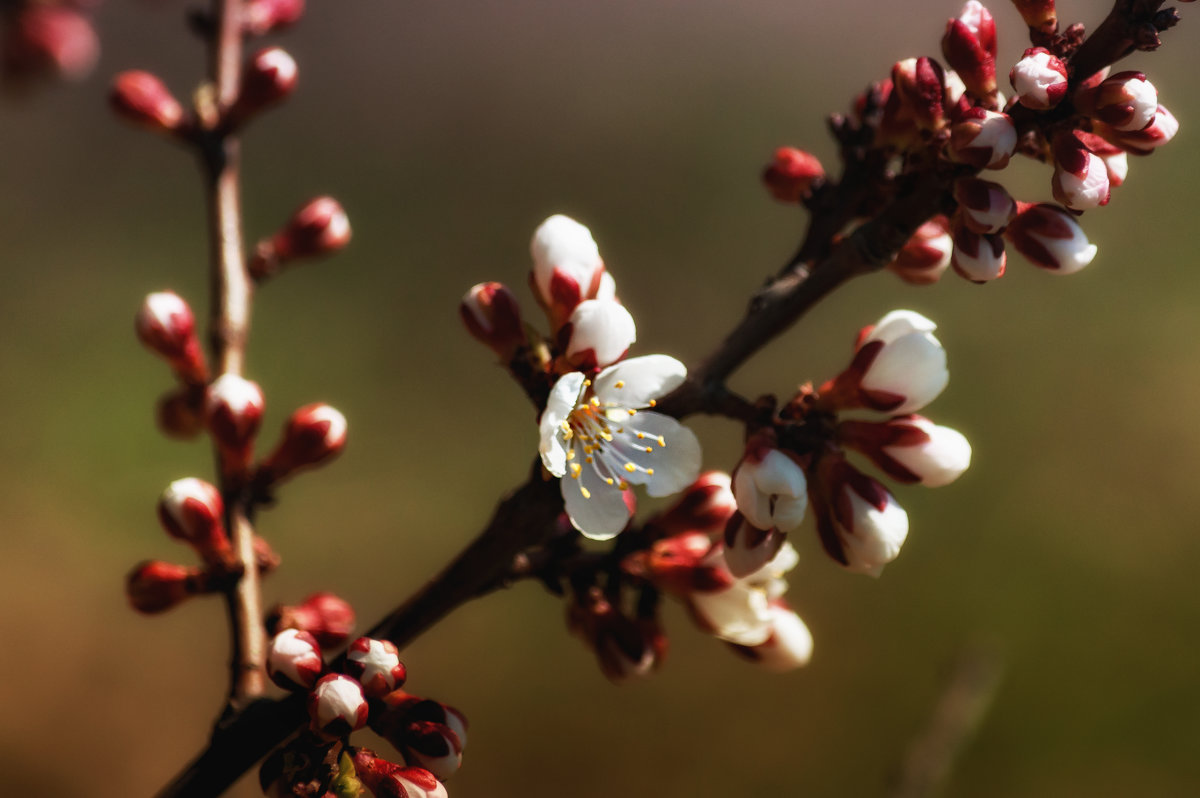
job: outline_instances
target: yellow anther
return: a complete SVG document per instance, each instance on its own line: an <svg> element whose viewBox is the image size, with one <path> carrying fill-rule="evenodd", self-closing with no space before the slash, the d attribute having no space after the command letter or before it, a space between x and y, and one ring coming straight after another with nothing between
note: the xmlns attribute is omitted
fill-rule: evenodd
<svg viewBox="0 0 1200 798"><path fill-rule="evenodd" d="M652 476L654 473L654 469L651 468L646 470L646 472L648 476Z"/></svg>
<svg viewBox="0 0 1200 798"><path fill-rule="evenodd" d="M662 436L658 436L658 442L661 447L665 447L666 445L665 438Z"/></svg>
<svg viewBox="0 0 1200 798"><path fill-rule="evenodd" d="M572 478L579 479L582 469L579 463L571 463L570 466L571 474Z"/></svg>
<svg viewBox="0 0 1200 798"><path fill-rule="evenodd" d="M632 463L626 463L624 467L627 472L632 473L636 471L636 466Z"/></svg>
<svg viewBox="0 0 1200 798"><path fill-rule="evenodd" d="M621 480L618 485L619 489L623 491L627 490L629 486L628 483L623 480Z"/></svg>
<svg viewBox="0 0 1200 798"><path fill-rule="evenodd" d="M566 457L567 460L571 460L575 458L576 454L573 448L567 452Z"/></svg>
<svg viewBox="0 0 1200 798"><path fill-rule="evenodd" d="M614 484L614 480L610 477L611 478L605 478L605 482L609 485L611 486Z"/></svg>
<svg viewBox="0 0 1200 798"><path fill-rule="evenodd" d="M645 433L639 432L636 435L637 439L641 440L642 439L646 437Z"/></svg>
<svg viewBox="0 0 1200 798"><path fill-rule="evenodd" d="M651 407L655 407L657 403L655 399L650 399L649 402L649 406Z"/></svg>
<svg viewBox="0 0 1200 798"><path fill-rule="evenodd" d="M611 442L613 440L613 436L609 433L605 431L600 433L600 437L607 441Z"/></svg>
<svg viewBox="0 0 1200 798"><path fill-rule="evenodd" d="M590 400L590 404L594 407L599 407L600 405L598 398L594 397Z"/></svg>
<svg viewBox="0 0 1200 798"><path fill-rule="evenodd" d="M585 457L585 462L589 464L593 462L593 457L589 455Z"/></svg>
<svg viewBox="0 0 1200 798"><path fill-rule="evenodd" d="M592 381L589 379L585 379L583 383L584 387L588 387L592 385Z"/></svg>
<svg viewBox="0 0 1200 798"><path fill-rule="evenodd" d="M654 451L652 447L647 447L643 450L647 453L653 453L653 451Z"/></svg>
<svg viewBox="0 0 1200 798"><path fill-rule="evenodd" d="M580 486L580 490L582 495L585 499L590 499L591 495L589 490L586 487Z"/></svg>
<svg viewBox="0 0 1200 798"><path fill-rule="evenodd" d="M623 388L625 384L624 381L618 381L614 384L614 388L619 389Z"/></svg>

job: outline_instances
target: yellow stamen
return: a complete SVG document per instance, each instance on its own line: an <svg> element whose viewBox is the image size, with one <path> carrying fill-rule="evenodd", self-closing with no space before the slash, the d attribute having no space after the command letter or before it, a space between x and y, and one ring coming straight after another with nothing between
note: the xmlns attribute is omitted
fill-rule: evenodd
<svg viewBox="0 0 1200 798"><path fill-rule="evenodd" d="M627 472L632 473L636 472L636 466L632 463L626 463L624 467Z"/></svg>
<svg viewBox="0 0 1200 798"><path fill-rule="evenodd" d="M570 463L570 469L572 478L577 479L579 478L581 473L582 467L577 463Z"/></svg>
<svg viewBox="0 0 1200 798"><path fill-rule="evenodd" d="M649 402L649 406L651 407L655 407L657 403L655 399L650 399Z"/></svg>
<svg viewBox="0 0 1200 798"><path fill-rule="evenodd" d="M646 470L646 472L648 476L652 476L654 473L654 469L651 468Z"/></svg>
<svg viewBox="0 0 1200 798"><path fill-rule="evenodd" d="M619 389L623 388L625 384L624 381L618 381L614 384L614 388Z"/></svg>
<svg viewBox="0 0 1200 798"><path fill-rule="evenodd" d="M590 499L591 495L589 490L585 487L581 486L580 489L582 496L586 499Z"/></svg>

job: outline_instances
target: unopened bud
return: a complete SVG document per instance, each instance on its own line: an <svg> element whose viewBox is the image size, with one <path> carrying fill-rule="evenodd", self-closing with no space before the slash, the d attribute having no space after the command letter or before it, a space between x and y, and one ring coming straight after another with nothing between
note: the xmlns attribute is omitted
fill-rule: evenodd
<svg viewBox="0 0 1200 798"><path fill-rule="evenodd" d="M667 537L688 532L699 532L712 535L722 532L737 506L731 487L731 477L722 471L710 471L701 474L695 482L684 490L674 504L653 520L653 526Z"/></svg>
<svg viewBox="0 0 1200 798"><path fill-rule="evenodd" d="M305 9L305 0L247 0L243 10L243 24L246 34L260 36L291 25L300 19Z"/></svg>
<svg viewBox="0 0 1200 798"><path fill-rule="evenodd" d="M207 588L207 580L203 570L159 561L147 561L136 566L127 577L126 594L132 606L136 611L146 614L157 614L172 608L192 596L205 592Z"/></svg>
<svg viewBox="0 0 1200 798"><path fill-rule="evenodd" d="M1128 155L1126 151L1099 135L1076 130L1075 135L1085 147L1100 158L1104 163L1107 171L1110 187L1114 188L1123 184L1128 174Z"/></svg>
<svg viewBox="0 0 1200 798"><path fill-rule="evenodd" d="M445 788L432 773L420 767L404 767L379 758L370 749L360 748L354 753L354 768L357 775L376 798L447 798L448 794Z"/></svg>
<svg viewBox="0 0 1200 798"><path fill-rule="evenodd" d="M285 225L273 236L259 243L248 265L252 277L261 280L278 272L285 263L298 258L318 256L335 252L343 248L350 242L352 233L348 218L340 203L332 197L322 196L310 200L294 212Z"/></svg>
<svg viewBox="0 0 1200 798"><path fill-rule="evenodd" d="M895 559L907 537L909 526L907 514L890 493L876 480L863 474L838 456L825 456L820 462L821 499L813 504L819 536L828 554L851 571L879 577L885 564Z"/></svg>
<svg viewBox="0 0 1200 798"><path fill-rule="evenodd" d="M233 555L223 521L224 505L222 498L216 487L202 480L190 477L173 481L161 495L157 508L158 516L165 530L173 537L190 544L209 562L231 562Z"/></svg>
<svg viewBox="0 0 1200 798"><path fill-rule="evenodd" d="M242 118L283 101L294 91L297 81L298 70L295 60L280 47L271 47L259 51L252 56L245 66L242 76L241 92L237 102L237 115Z"/></svg>
<svg viewBox="0 0 1200 798"><path fill-rule="evenodd" d="M521 314L515 295L504 284L497 282L487 282L475 285L464 295L459 308L461 318L468 331L473 337L493 350L503 363L510 362L519 348L526 340Z"/></svg>
<svg viewBox="0 0 1200 798"><path fill-rule="evenodd" d="M267 620L267 629L273 633L290 628L302 630L312 634L323 649L333 649L343 644L353 631L356 619L354 611L350 604L343 599L329 592L318 592L307 597L299 606L278 606Z"/></svg>
<svg viewBox="0 0 1200 798"><path fill-rule="evenodd" d="M346 673L361 683L365 695L372 697L381 697L404 685L407 675L405 665L401 662L398 649L391 641L360 637L351 644L347 651Z"/></svg>
<svg viewBox="0 0 1200 798"><path fill-rule="evenodd" d="M1003 238L999 235L979 234L971 231L964 225L960 225L953 232L954 245L951 258L952 268L961 276L973 282L982 283L1003 277L1006 269L1006 256Z"/></svg>
<svg viewBox="0 0 1200 798"><path fill-rule="evenodd" d="M576 306L565 325L561 329L561 338L565 340L564 354L569 365L575 370L588 371L606 367L622 359L630 347L636 340L636 326L630 313L616 300L585 300Z"/></svg>
<svg viewBox="0 0 1200 798"><path fill-rule="evenodd" d="M233 373L225 373L209 386L205 403L206 424L214 439L228 458L230 467L241 468L248 464L250 449L261 422L264 405L263 395L257 384Z"/></svg>
<svg viewBox="0 0 1200 798"><path fill-rule="evenodd" d="M1006 167L1017 145L1016 129L1010 117L1003 113L972 107L962 114L958 121L952 126L946 152L952 160L982 169L1001 169Z"/></svg>
<svg viewBox="0 0 1200 798"><path fill-rule="evenodd" d="M949 223L945 216L937 216L922 225L901 249L894 260L887 265L888 269L898 275L903 281L916 285L927 285L937 282L950 263L953 243L949 231Z"/></svg>
<svg viewBox="0 0 1200 798"><path fill-rule="evenodd" d="M871 422L855 420L840 422L838 429L838 438L844 445L862 452L890 477L903 483L919 483L928 487L939 487L952 483L970 466L971 446L962 434L950 428L934 424L922 416L911 415L893 418L885 422Z"/></svg>
<svg viewBox="0 0 1200 798"><path fill-rule="evenodd" d="M347 422L342 413L327 404L317 403L302 407L292 414L285 427L283 437L276 449L261 465L259 471L262 478L268 481L276 481L286 478L298 470L324 463L340 454L346 444Z"/></svg>
<svg viewBox="0 0 1200 798"><path fill-rule="evenodd" d="M793 147L780 147L775 152L772 160L764 170L762 178L767 188L774 198L785 203L798 203L810 195L814 184L823 179L825 172L820 162L814 155Z"/></svg>
<svg viewBox="0 0 1200 798"><path fill-rule="evenodd" d="M109 96L110 103L116 113L128 121L161 132L175 132L182 126L184 119L183 108L165 85L157 76L145 71L133 70L117 74Z"/></svg>
<svg viewBox="0 0 1200 798"><path fill-rule="evenodd" d="M3 68L7 75L19 78L28 78L43 74L51 74L74 80L81 79L91 72L99 56L99 40L88 17L71 7L41 3L30 3L12 7L11 16L7 21L8 30L3 43Z"/></svg>
<svg viewBox="0 0 1200 798"><path fill-rule="evenodd" d="M365 726L369 708L360 685L353 678L340 674L329 674L318 680L309 697L308 707L312 731L326 739L335 740Z"/></svg>
<svg viewBox="0 0 1200 798"><path fill-rule="evenodd" d="M1179 129L1179 124L1175 117L1164 107L1159 105L1151 123L1143 129L1134 131L1121 131L1097 124L1097 131L1112 143L1133 154L1146 155L1173 139Z"/></svg>
<svg viewBox="0 0 1200 798"><path fill-rule="evenodd" d="M976 0L968 0L957 19L949 20L942 42L942 50L948 64L959 76L970 93L977 98L986 98L997 90L996 81L995 61L997 49L995 23L989 10Z"/></svg>
<svg viewBox="0 0 1200 798"><path fill-rule="evenodd" d="M1110 198L1110 186L1107 166L1099 156L1089 150L1076 135L1066 134L1055 138L1053 145L1055 169L1052 181L1052 189L1055 199L1066 207L1077 210L1087 210L1107 204Z"/></svg>
<svg viewBox="0 0 1200 798"><path fill-rule="evenodd" d="M900 107L896 114L899 119L907 118L914 122L918 128L925 130L938 130L945 124L945 88L943 68L935 61L927 56L898 62L894 66L892 72L893 93L889 100L889 107L894 99Z"/></svg>
<svg viewBox="0 0 1200 798"><path fill-rule="evenodd" d="M733 491L738 508L748 523L760 530L777 529L787 533L797 528L803 520L807 506L807 484L804 471L794 457L785 451L774 447L774 436L760 435L751 438L744 455L732 476ZM745 575L740 569L734 568L734 575ZM728 550L730 537L726 537L726 545Z"/></svg>
<svg viewBox="0 0 1200 798"><path fill-rule="evenodd" d="M961 218L966 227L973 232L982 234L997 233L1005 227L1016 212L1016 203L1006 190L1000 184L975 178L961 178L955 182L953 192L955 200L959 203Z"/></svg>
<svg viewBox="0 0 1200 798"><path fill-rule="evenodd" d="M195 321L191 309L183 299L173 292L159 292L150 294L146 297L135 318L135 330L140 341L149 349L165 359L182 380L192 384L203 383L207 378L207 369L195 329Z"/></svg>
<svg viewBox="0 0 1200 798"><path fill-rule="evenodd" d="M185 440L195 438L204 428L204 389L195 385L180 387L167 392L160 397L156 406L156 419L159 429L169 437Z"/></svg>
<svg viewBox="0 0 1200 798"><path fill-rule="evenodd" d="M1068 85L1068 76L1066 67L1060 59L1044 48L1029 48L1010 72L1010 81L1015 91L1019 103L1033 110L1046 110L1055 106L1065 97Z"/></svg>
<svg viewBox="0 0 1200 798"><path fill-rule="evenodd" d="M536 230L531 242L531 253L533 264L531 279L536 296L545 309L555 332L564 323L578 304L584 300L597 298L602 289L602 278L605 273L604 264L599 254L597 245L588 228L565 215L555 215L545 220Z"/></svg>
<svg viewBox="0 0 1200 798"><path fill-rule="evenodd" d="M1060 274L1071 274L1089 265L1096 255L1097 247L1089 242L1081 227L1072 215L1058 206L1047 204L1025 206L1011 222L1004 235L1017 251L1036 266Z"/></svg>
<svg viewBox="0 0 1200 798"><path fill-rule="evenodd" d="M1029 28L1043 34L1051 34L1055 32L1058 26L1056 14L1055 0L1013 0L1013 3Z"/></svg>
<svg viewBox="0 0 1200 798"><path fill-rule="evenodd" d="M273 682L284 689L293 690L311 690L325 669L319 645L311 634L297 629L285 629L272 638L267 654L267 671Z"/></svg>
<svg viewBox="0 0 1200 798"><path fill-rule="evenodd" d="M1085 114L1106 124L1116 130L1124 132L1141 130L1153 122L1158 106L1157 91L1141 72L1125 71L1111 76L1092 88L1083 88L1076 92L1074 100L1076 107Z"/></svg>
<svg viewBox="0 0 1200 798"><path fill-rule="evenodd" d="M463 746L454 731L445 724L429 721L414 721L404 731L401 737L392 736L389 741L398 746L404 755L405 761L424 769L442 781L451 777L461 767Z"/></svg>
<svg viewBox="0 0 1200 798"><path fill-rule="evenodd" d="M766 641L756 646L743 646L730 643L731 648L743 657L771 672L783 672L807 665L811 659L813 650L813 637L803 620L780 599L772 602L769 608L771 631Z"/></svg>

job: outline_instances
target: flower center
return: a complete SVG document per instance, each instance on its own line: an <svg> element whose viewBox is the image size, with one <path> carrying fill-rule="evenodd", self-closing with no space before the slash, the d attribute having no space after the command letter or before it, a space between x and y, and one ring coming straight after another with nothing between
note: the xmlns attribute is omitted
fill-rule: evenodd
<svg viewBox="0 0 1200 798"><path fill-rule="evenodd" d="M569 474L574 480L580 480L586 468L591 468L605 484L625 491L629 486L628 477L641 482L635 475L654 476L654 468L634 461L634 455L650 455L667 446L663 436L650 434L634 428L633 424L620 425L614 418L630 422L639 411L615 401L602 402L592 392L592 380L585 380L578 396L575 408L560 425L560 435L566 448ZM590 498L590 491L581 484L580 491L585 498ZM613 387L618 390L624 387L624 382L616 382Z"/></svg>

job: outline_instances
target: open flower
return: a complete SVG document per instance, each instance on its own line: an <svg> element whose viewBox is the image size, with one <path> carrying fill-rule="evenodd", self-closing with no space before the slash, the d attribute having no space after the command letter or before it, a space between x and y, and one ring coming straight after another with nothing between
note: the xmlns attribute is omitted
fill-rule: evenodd
<svg viewBox="0 0 1200 798"><path fill-rule="evenodd" d="M644 410L683 382L687 368L676 359L663 355L651 355L626 360L601 371L592 381L579 371L561 377L553 388L540 422L540 454L547 471L562 479L562 493L570 522L587 537L599 540L611 539L625 527L631 512L621 493L632 484L644 484L649 496L666 496L684 489L698 477L700 466L700 446L694 434L671 417Z"/></svg>

